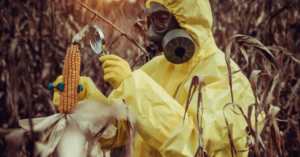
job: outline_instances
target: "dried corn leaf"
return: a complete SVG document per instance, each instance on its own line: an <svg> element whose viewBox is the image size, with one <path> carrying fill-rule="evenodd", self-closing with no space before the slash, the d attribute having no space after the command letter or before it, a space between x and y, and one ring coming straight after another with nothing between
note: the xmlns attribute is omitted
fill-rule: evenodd
<svg viewBox="0 0 300 157"><path fill-rule="evenodd" d="M85 36L85 32L88 30L89 26L89 24L86 24L88 25L84 25L86 26L84 27L79 31L81 32L79 32L74 36L72 40L72 44L77 43L79 43L84 36Z"/></svg>
<svg viewBox="0 0 300 157"><path fill-rule="evenodd" d="M229 62L231 50L231 47L234 40L238 43L238 46L241 51L243 55L246 60L246 64L242 69L242 70L246 68L249 64L249 58L244 48L244 46L251 47L253 47L266 59L276 68L274 69L278 69L279 65L276 60L274 56L269 50L269 49L256 39L245 35L238 34L234 36L233 36L229 42L226 47L225 53L225 57L227 65L230 66L230 62ZM240 71L241 70L235 71L231 73L231 69L228 69L230 75L234 74ZM236 60L237 58L237 51L236 53Z"/></svg>
<svg viewBox="0 0 300 157"><path fill-rule="evenodd" d="M130 112L129 114L129 108L125 105L123 105L123 107L127 112L127 117L125 118L127 118L126 122L127 120L127 124L128 136L129 136L128 140L129 140L127 145L126 143L126 152L125 157L132 157L134 152L135 141L134 141L136 133L136 128L138 128L138 124L136 123L132 123L132 119L131 121L129 116ZM125 100L123 99L124 104L125 104Z"/></svg>
<svg viewBox="0 0 300 157"><path fill-rule="evenodd" d="M204 80L205 79L201 76L194 76L191 83L187 100L186 107L183 119L184 122L185 116L186 114L191 101L196 90L196 88L198 88L198 92L197 109L197 122L198 136L198 140L199 146L196 153L195 153L194 157L209 157L208 153L207 152L204 148L204 141L202 133L203 132L202 123L202 118L201 118L201 122L199 122L199 110L201 106L200 107L201 103L202 105L201 111L202 110L201 116L203 115L203 110L202 93L202 86L205 85Z"/></svg>
<svg viewBox="0 0 300 157"><path fill-rule="evenodd" d="M261 110L266 108L268 104L269 105L272 104L275 106L279 106L279 96L281 87L280 86L281 79L284 73L289 66L291 62L290 56L285 62L279 69L275 74L274 78L270 81L267 87L266 87L264 92L261 97L261 104L259 105L259 109ZM262 107L264 108L261 108Z"/></svg>
<svg viewBox="0 0 300 157"><path fill-rule="evenodd" d="M292 58L292 60L299 64L300 64L300 60L296 59L291 52L289 52L286 48L279 46L268 46L267 48L274 51L279 51L284 52L282 53Z"/></svg>
<svg viewBox="0 0 300 157"><path fill-rule="evenodd" d="M233 142L232 134L229 126L228 121L226 117L225 112L224 112L226 107L230 105L237 106L239 109L239 106L234 103L228 103L224 106L223 110L223 114L226 124L228 131L229 142L231 147L231 153L232 157L233 157L233 154L237 155L237 152L235 146Z"/></svg>
<svg viewBox="0 0 300 157"><path fill-rule="evenodd" d="M263 148L265 147L263 143L262 142L261 138L259 134L257 123L257 118L260 113L260 112L264 112L263 111L259 111L258 106L259 106L258 102L257 91L257 87L258 77L264 74L263 73L261 70L253 70L250 77L250 81L251 85L255 100L255 128L254 133L252 127L251 129L252 135L254 135L255 141L255 147L254 151L257 157L260 153L259 150L259 141ZM248 125L249 128L251 125L251 115L252 107L251 108L251 110L248 110L248 120L250 124L250 126ZM252 142L253 144L253 141Z"/></svg>
<svg viewBox="0 0 300 157"><path fill-rule="evenodd" d="M58 153L60 156L69 157L82 157L84 153L86 139L82 131L74 124L72 125L70 125L66 128L64 133L61 139L57 149Z"/></svg>
<svg viewBox="0 0 300 157"><path fill-rule="evenodd" d="M48 157L52 152L51 148L47 145L44 144L40 142L35 142L35 146L34 150L35 149L34 153L34 157Z"/></svg>
<svg viewBox="0 0 300 157"><path fill-rule="evenodd" d="M276 119L276 115L279 113L280 109L279 107L271 105L265 118L263 123L259 126L258 130L260 133L264 126L266 126L267 130L270 136L272 133L272 137L274 138L270 138L268 139L270 143L268 144L273 143L273 142L270 141L274 141L274 143L275 144L278 151L282 156L282 154L283 138L281 134L277 125ZM270 151L270 150L272 147L270 149L270 144L269 146L269 150L272 155L273 151L274 150Z"/></svg>

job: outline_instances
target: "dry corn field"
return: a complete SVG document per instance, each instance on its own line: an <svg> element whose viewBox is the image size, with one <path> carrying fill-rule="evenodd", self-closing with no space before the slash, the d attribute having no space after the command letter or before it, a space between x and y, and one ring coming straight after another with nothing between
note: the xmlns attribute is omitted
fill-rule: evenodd
<svg viewBox="0 0 300 157"><path fill-rule="evenodd" d="M103 72L97 57L91 48L87 37L85 36L77 47L73 44L71 49L72 38L88 24L97 25L101 28L108 44L115 42L108 48L109 54L115 54L128 61L129 65L134 65L143 53L138 47L123 36L115 29L98 17L93 18L94 14L80 6L75 0L0 0L0 111L0 156L41 156L46 149L42 146L37 147L36 142L40 140L40 132L32 131L22 131L18 123L20 119L34 118L50 116L58 112L69 113L73 111L77 103L79 75L89 77L93 80L97 87L104 95L108 96L112 89L103 80ZM248 133L251 140L249 156L265 157L270 156L295 157L300 155L300 87L300 0L210 0L213 16L213 26L212 31L217 45L226 55L226 60L232 59L241 67L241 71L248 77L255 95L259 101L250 107L266 113L265 126L259 136L257 128L248 127ZM136 42L145 48L147 44L144 9L146 0L138 0L131 2L124 0L106 2L105 0L80 0L107 19L133 38ZM53 93L48 90L48 84L53 82L63 73L63 83L69 76L74 82L65 82L65 90L62 95L60 109L53 105ZM110 156L114 157L121 156L131 156L126 149L132 147L120 147L112 150ZM147 60L143 59L136 64L135 69L145 64ZM249 121L248 113L243 113L244 120ZM74 105L68 108L69 102ZM236 73L229 69L229 73Z"/></svg>

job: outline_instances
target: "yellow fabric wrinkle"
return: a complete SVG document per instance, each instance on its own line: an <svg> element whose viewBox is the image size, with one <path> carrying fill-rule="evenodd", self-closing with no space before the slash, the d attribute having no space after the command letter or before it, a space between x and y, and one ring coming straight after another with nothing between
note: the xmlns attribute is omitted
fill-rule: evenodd
<svg viewBox="0 0 300 157"><path fill-rule="evenodd" d="M171 77L171 75L166 75L168 76L164 77L162 85L163 88L165 88L167 84ZM169 64L167 70L166 74L167 73L172 73L172 72L174 69L174 64Z"/></svg>
<svg viewBox="0 0 300 157"><path fill-rule="evenodd" d="M186 73L188 70L182 67L183 68L181 68L179 73L173 73L173 77L177 79L176 80L175 79L174 84L180 84L185 77L186 77ZM176 92L176 89L177 87L171 84L170 83L168 87L167 85L167 89L166 87L168 93L172 96L174 96L174 92Z"/></svg>
<svg viewBox="0 0 300 157"><path fill-rule="evenodd" d="M171 133L174 128L181 119L181 116L175 115L177 116L174 116L161 132L159 134L153 144L150 145L156 148L160 148L165 140L166 140L167 136Z"/></svg>
<svg viewBox="0 0 300 157"><path fill-rule="evenodd" d="M187 116L184 123L182 119L178 122L174 129L169 133L168 137L164 142L160 148L157 149L164 155L167 156L194 156L193 151L190 150L194 150L198 147L197 138L197 131L196 126L193 122L193 117L188 115Z"/></svg>

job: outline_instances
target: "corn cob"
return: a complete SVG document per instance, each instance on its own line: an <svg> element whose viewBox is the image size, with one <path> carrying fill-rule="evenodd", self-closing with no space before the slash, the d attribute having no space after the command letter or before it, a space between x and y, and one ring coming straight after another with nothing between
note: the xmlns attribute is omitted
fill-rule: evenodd
<svg viewBox="0 0 300 157"><path fill-rule="evenodd" d="M63 71L62 81L64 85L64 89L61 93L59 108L60 113L72 113L76 107L78 102L78 87L79 83L80 65L80 51L77 45L72 44L70 48L68 49L67 54L65 60Z"/></svg>

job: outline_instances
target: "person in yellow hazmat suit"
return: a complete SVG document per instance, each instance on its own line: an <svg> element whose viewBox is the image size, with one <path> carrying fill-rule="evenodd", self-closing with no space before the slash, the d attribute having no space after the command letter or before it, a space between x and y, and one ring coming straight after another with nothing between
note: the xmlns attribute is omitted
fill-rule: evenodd
<svg viewBox="0 0 300 157"><path fill-rule="evenodd" d="M107 98L100 93L90 78L81 77L79 82L85 86L84 91L79 94L79 100L96 99L108 102L120 102L124 99L130 111L137 115L139 122L139 128L135 140L134 157L190 157L195 155L198 147L197 112L197 92L193 98L184 121L183 120L191 80L195 76L203 76L205 83L202 93L204 111L200 117L202 121L204 144L204 148L210 156L215 157L231 156L231 147L229 142L228 131L223 114L223 109L226 104L231 102L231 98L228 77L228 72L223 52L217 48L211 31L212 23L212 15L209 0L148 0L145 11L148 18L148 26L147 39L152 42L146 49L153 54L162 51L164 55L156 57L139 69L132 72L129 65L125 60L113 55L102 56L99 60L103 63L104 79L114 87L114 91ZM232 76L234 102L240 105L246 114L249 105L255 102L250 83L240 71ZM232 137L237 151L242 150L247 150L245 129L247 125L242 116L235 114L229 109L224 109L232 133ZM128 136L127 131L127 124L121 120L117 120L113 123L118 129L116 135L109 139L99 139L100 148L111 149L126 144ZM59 92L54 92L54 104L59 105ZM231 67L233 71L240 69L232 60ZM248 156L248 151L241 153L236 156ZM60 76L54 84L61 82ZM262 122L261 116L258 123Z"/></svg>

